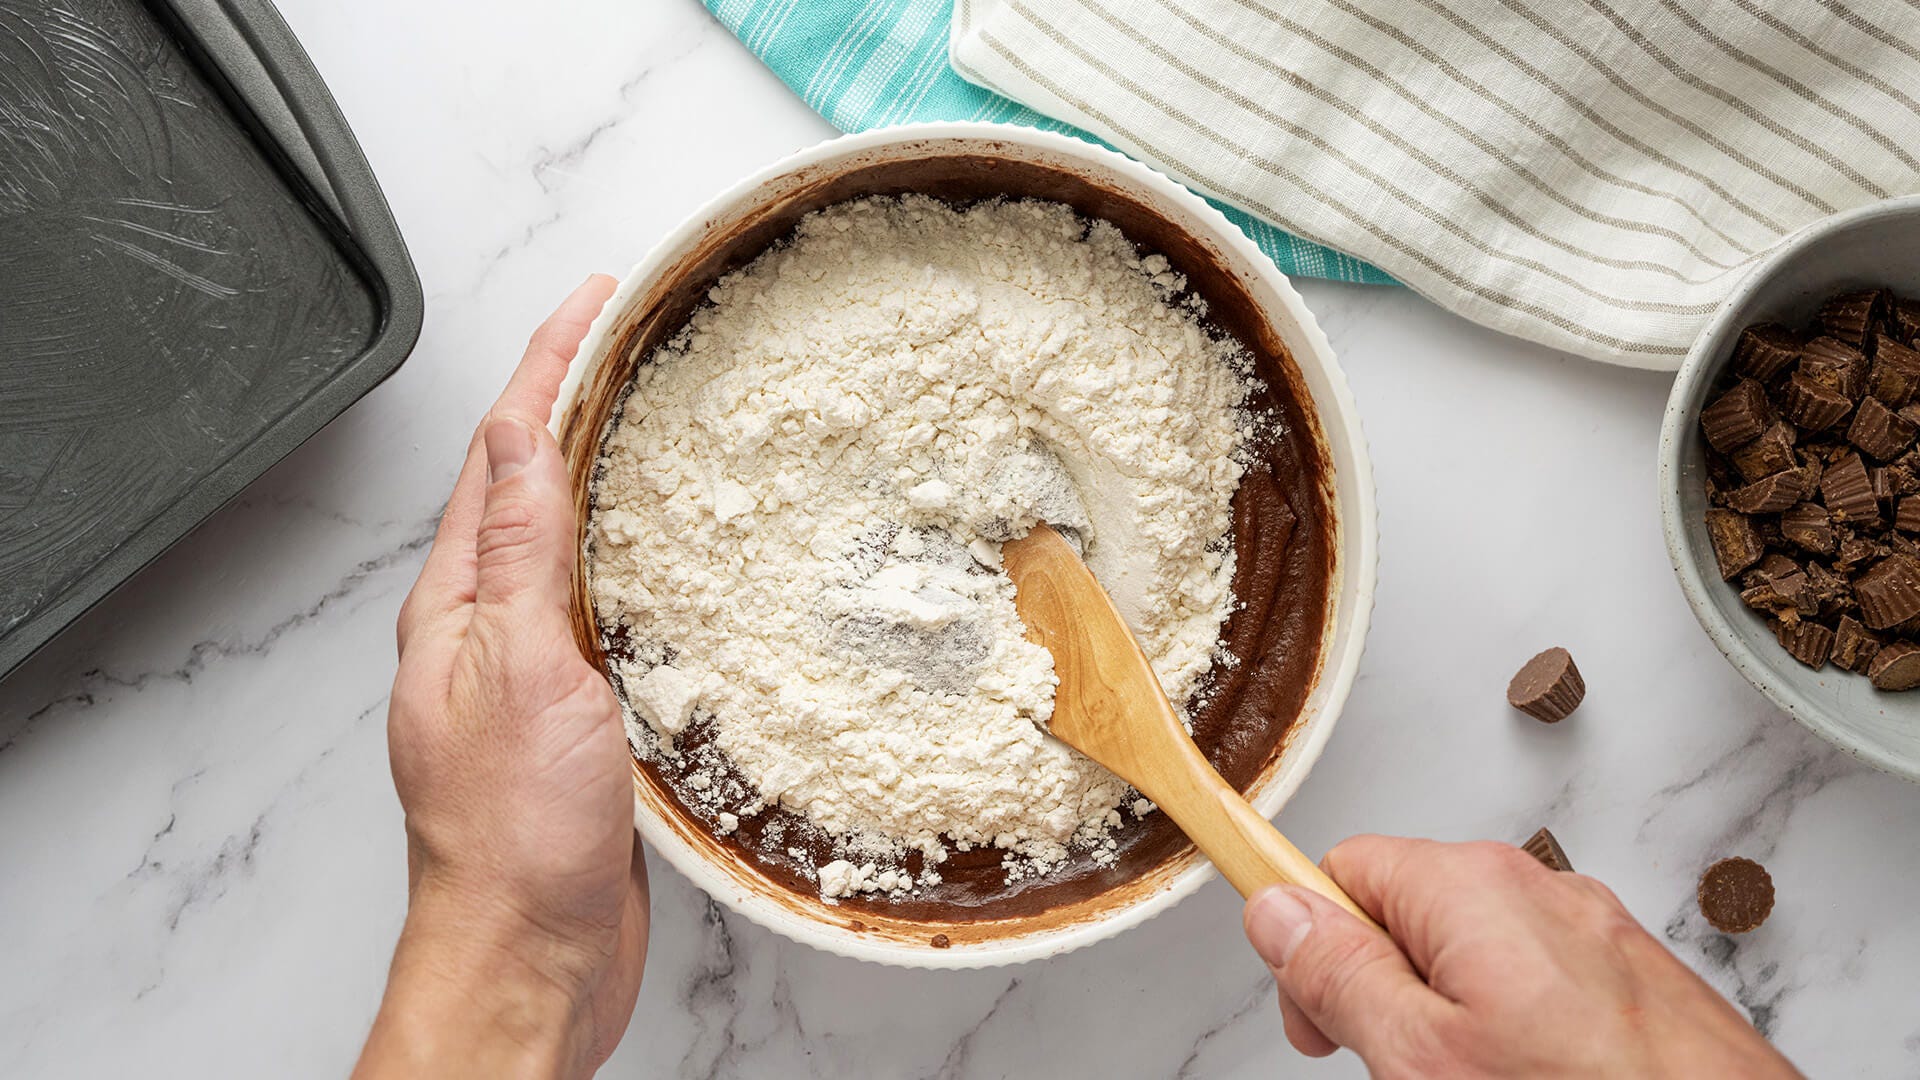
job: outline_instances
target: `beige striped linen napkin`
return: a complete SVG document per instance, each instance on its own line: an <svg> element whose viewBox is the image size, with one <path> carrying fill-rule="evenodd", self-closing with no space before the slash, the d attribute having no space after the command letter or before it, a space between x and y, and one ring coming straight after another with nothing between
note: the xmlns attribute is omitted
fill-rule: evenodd
<svg viewBox="0 0 1920 1080"><path fill-rule="evenodd" d="M1751 266L1793 231L1836 211L1920 190L1920 0L957 0L949 56L961 75L1042 112L1083 127L1198 189L1296 233L1367 259L1434 301L1476 322L1583 356L1645 368L1676 369L1704 320Z"/></svg>

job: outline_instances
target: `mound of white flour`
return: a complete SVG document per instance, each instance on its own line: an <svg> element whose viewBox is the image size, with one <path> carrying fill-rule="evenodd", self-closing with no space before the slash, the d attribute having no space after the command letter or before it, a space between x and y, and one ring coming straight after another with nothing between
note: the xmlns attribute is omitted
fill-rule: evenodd
<svg viewBox="0 0 1920 1080"><path fill-rule="evenodd" d="M1233 346L1201 330L1198 306L1161 256L1141 256L1118 230L1053 203L1000 202L959 210L922 197L855 200L808 216L793 239L718 283L688 326L641 368L607 438L590 537L590 581L602 624L619 627L635 658L617 662L632 738L641 754L669 754L690 721L711 718L717 746L759 793L718 820L723 829L775 802L812 819L854 857L820 876L826 894L913 888L910 877L883 869L910 847L937 865L951 845L1007 848L1011 873L1045 868L1078 842L1098 847L1128 789L1110 773L1044 734L1055 684L1050 655L1024 638L997 546L1041 518L1073 528L1174 701L1185 702L1210 666L1231 598L1230 499L1240 479L1250 424L1241 407L1249 388Z"/></svg>

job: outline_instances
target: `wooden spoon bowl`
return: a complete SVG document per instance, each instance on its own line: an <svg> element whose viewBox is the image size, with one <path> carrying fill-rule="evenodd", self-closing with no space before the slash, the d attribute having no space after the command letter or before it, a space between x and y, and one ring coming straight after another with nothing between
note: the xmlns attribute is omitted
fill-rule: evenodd
<svg viewBox="0 0 1920 1080"><path fill-rule="evenodd" d="M1055 736L1124 779L1160 807L1213 862L1243 898L1275 883L1302 886L1329 898L1371 925L1375 921L1218 774L1188 735L1137 641L1107 594L1073 547L1054 529L1042 523L1002 548L1003 563L1016 588L1016 607L1032 641L1050 650L1059 680L1049 730Z"/></svg>

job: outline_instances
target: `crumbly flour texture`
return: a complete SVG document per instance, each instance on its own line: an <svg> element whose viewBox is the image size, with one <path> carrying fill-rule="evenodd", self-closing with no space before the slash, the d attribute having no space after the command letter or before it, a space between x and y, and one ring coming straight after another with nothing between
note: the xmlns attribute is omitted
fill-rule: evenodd
<svg viewBox="0 0 1920 1080"><path fill-rule="evenodd" d="M1201 328L1202 307L1160 255L1143 255L1114 227L1050 202L991 202L960 209L914 195L841 203L805 218L793 239L719 282L685 329L643 365L607 436L588 547L598 617L628 645L615 668L637 753L673 756L690 723L712 723L713 744L754 789L704 803L722 833L776 804L802 815L833 839L836 858L813 869L825 896L903 893L933 882L950 848L1000 847L1010 876L1044 872L1075 850L1112 851L1108 831L1147 806L1113 775L1044 733L1056 682L1049 653L1025 639L998 545L1044 519L1076 537L1177 703L1201 689L1231 604L1230 507L1251 437L1247 375L1236 347ZM911 850L926 856L918 879L898 867Z"/></svg>

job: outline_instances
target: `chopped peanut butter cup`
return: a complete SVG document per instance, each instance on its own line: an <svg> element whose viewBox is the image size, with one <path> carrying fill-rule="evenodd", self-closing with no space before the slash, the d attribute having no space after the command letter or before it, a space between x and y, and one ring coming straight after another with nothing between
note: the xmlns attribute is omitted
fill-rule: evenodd
<svg viewBox="0 0 1920 1080"><path fill-rule="evenodd" d="M1833 298L1823 305L1817 316L1818 322L1828 336L1856 347L1862 347L1879 323L1886 309L1888 294L1883 290L1874 289L1842 294Z"/></svg>
<svg viewBox="0 0 1920 1080"><path fill-rule="evenodd" d="M1920 688L1920 301L1865 288L1829 299L1805 328L1759 323L1743 331L1701 417L1707 501L1704 523L1720 575L1795 661L1819 670L1827 664L1864 676L1880 691Z"/></svg>

